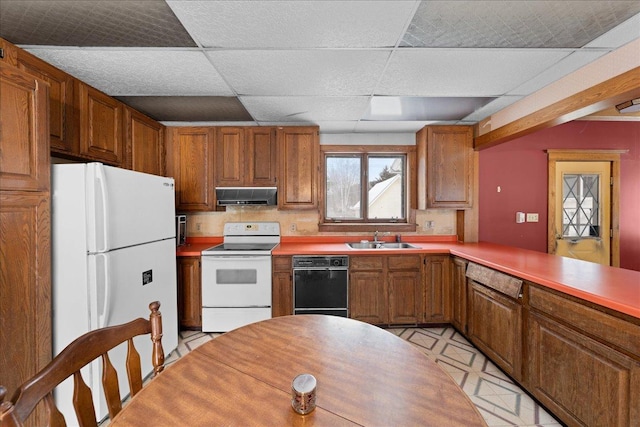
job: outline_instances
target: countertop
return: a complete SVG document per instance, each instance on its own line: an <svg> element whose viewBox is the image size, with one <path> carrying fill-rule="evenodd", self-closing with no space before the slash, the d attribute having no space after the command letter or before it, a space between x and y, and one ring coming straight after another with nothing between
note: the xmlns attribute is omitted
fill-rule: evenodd
<svg viewBox="0 0 640 427"><path fill-rule="evenodd" d="M272 255L348 254L353 256L378 254L411 253L451 254L550 288L640 319L640 272L636 271L604 266L597 264L524 249L484 242L474 243L457 243L454 236L403 236L403 241L415 245L417 249L373 249L369 250L351 249L344 244L347 242L364 240L353 236L327 237L282 237L281 242L273 251ZM188 245L177 248L177 256L199 256L201 251L222 242L222 238L188 238ZM380 240L391 241L388 237Z"/></svg>

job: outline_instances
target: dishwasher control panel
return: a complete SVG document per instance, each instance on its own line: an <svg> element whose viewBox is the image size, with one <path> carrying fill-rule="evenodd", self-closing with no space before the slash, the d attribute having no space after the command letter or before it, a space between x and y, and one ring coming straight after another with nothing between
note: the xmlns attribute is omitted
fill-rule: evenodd
<svg viewBox="0 0 640 427"><path fill-rule="evenodd" d="M293 268L347 268L349 264L348 256L339 255L325 256L318 255L318 256L292 256L293 264Z"/></svg>

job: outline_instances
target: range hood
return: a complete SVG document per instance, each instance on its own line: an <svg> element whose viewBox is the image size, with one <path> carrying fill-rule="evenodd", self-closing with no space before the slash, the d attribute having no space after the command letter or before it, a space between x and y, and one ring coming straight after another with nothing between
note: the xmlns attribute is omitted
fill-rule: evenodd
<svg viewBox="0 0 640 427"><path fill-rule="evenodd" d="M271 206L277 204L277 187L216 187L216 195L217 205L223 206L252 205L258 205Z"/></svg>

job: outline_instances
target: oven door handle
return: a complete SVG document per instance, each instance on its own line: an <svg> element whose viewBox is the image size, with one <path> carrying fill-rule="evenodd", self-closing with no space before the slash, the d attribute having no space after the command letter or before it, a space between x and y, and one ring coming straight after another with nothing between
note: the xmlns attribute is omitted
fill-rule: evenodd
<svg viewBox="0 0 640 427"><path fill-rule="evenodd" d="M204 259L217 260L241 259L251 259L262 258L267 259L271 257L271 255L219 255L213 256L209 255L205 255L201 257Z"/></svg>

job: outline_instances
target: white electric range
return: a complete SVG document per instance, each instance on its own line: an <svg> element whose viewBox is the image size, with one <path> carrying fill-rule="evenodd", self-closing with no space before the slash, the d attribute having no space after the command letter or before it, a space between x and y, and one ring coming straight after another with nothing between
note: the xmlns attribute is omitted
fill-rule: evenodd
<svg viewBox="0 0 640 427"><path fill-rule="evenodd" d="M224 225L223 243L202 251L202 331L207 332L225 332L254 322L271 318L272 292L272 277L271 252L280 243L280 225L276 222L231 222Z"/></svg>

